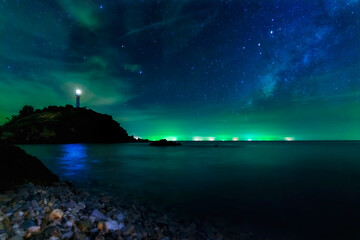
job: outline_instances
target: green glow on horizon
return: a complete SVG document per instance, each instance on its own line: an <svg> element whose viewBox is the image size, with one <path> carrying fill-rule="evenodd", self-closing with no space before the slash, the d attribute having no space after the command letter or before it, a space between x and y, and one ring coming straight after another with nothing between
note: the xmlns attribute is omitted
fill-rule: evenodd
<svg viewBox="0 0 360 240"><path fill-rule="evenodd" d="M196 136L184 136L180 137L174 136L154 136L147 138L151 141L155 141L163 139L165 139L169 141L194 141L202 142L223 141L228 141L232 142L243 141L296 141L296 138L292 137L265 135L253 136L252 138L244 137L239 137L225 136L223 135L218 137ZM140 137L135 137L138 138L142 138Z"/></svg>

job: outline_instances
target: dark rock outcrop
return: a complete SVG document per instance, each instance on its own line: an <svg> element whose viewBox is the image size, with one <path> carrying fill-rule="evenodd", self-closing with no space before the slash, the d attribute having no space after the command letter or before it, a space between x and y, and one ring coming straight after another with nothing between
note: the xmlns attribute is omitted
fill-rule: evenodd
<svg viewBox="0 0 360 240"><path fill-rule="evenodd" d="M182 144L177 142L171 141L167 141L166 139L162 139L158 141L154 141L149 144L151 146L181 146Z"/></svg>
<svg viewBox="0 0 360 240"><path fill-rule="evenodd" d="M81 108L77 109L69 105L63 107L50 106L41 110L33 110L30 106L26 106L21 110L19 115L13 116L11 120L0 128L0 138L8 143L23 144L52 143L108 143L131 142L136 140L132 137L130 137L124 129L120 126L118 122L114 121L110 115L101 114L89 109Z"/></svg>
<svg viewBox="0 0 360 240"><path fill-rule="evenodd" d="M10 189L17 185L31 182L35 184L45 185L49 185L55 182L59 181L58 177L51 172L40 160L30 155L26 154L23 150L18 147L4 143L0 141L0 163L1 167L0 180L0 191Z"/></svg>

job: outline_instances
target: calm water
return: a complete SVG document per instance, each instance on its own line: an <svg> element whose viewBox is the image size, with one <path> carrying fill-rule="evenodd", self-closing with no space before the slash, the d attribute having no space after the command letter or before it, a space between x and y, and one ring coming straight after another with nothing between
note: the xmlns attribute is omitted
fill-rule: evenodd
<svg viewBox="0 0 360 240"><path fill-rule="evenodd" d="M28 152L40 158L46 166L59 176L72 182L76 185L88 188L109 190L118 196L135 198L150 205L156 206L183 217L193 217L229 226L239 232L253 232L274 239L360 239L360 142L236 142L220 143L198 142L184 142L182 147L151 147L146 144L113 144L109 145L93 144L47 145L34 145L20 146Z"/></svg>

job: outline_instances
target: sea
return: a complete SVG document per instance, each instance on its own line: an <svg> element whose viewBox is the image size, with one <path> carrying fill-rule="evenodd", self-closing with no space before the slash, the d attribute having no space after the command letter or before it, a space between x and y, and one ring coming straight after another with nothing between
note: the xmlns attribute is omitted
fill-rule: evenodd
<svg viewBox="0 0 360 240"><path fill-rule="evenodd" d="M360 239L360 141L318 141L254 142L181 142L183 146L169 147L160 147L150 146L146 143L106 144L24 145L19 146L28 153L39 158L47 167L61 178L89 191L98 192L108 192L123 199L132 199L165 212L171 216L187 221L191 219L212 224L230 234L238 234L246 239Z"/></svg>

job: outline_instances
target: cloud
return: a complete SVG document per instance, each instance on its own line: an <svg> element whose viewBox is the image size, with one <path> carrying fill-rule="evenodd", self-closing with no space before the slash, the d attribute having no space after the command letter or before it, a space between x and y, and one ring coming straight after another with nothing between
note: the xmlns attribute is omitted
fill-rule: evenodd
<svg viewBox="0 0 360 240"><path fill-rule="evenodd" d="M135 64L124 64L123 67L126 71L134 72L138 72L141 68L141 65Z"/></svg>
<svg viewBox="0 0 360 240"><path fill-rule="evenodd" d="M80 25L89 29L93 30L97 29L100 25L100 22L96 10L99 10L98 9L94 7L97 6L94 1L90 0L85 1L81 0L58 0L58 4L63 8L65 12L68 12L69 16L69 17L73 17Z"/></svg>

